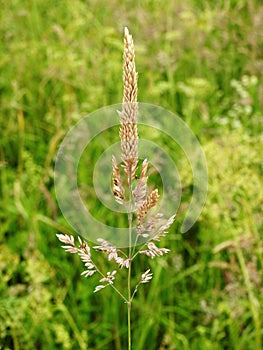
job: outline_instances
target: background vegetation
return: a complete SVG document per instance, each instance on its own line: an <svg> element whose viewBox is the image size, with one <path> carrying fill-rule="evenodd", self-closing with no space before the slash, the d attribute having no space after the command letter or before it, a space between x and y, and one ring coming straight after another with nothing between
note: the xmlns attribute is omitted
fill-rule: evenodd
<svg viewBox="0 0 263 350"><path fill-rule="evenodd" d="M263 3L255 0L183 1L107 1L103 0L81 1L1 0L0 87L1 91L0 130L0 194L0 349L126 349L126 307L110 289L93 295L96 279L81 278L82 262L62 250L54 234L71 232L56 204L53 182L53 167L56 150L66 132L83 116L103 106L121 102L122 90L122 45L123 26L128 26L135 40L139 78L139 100L162 106L176 113L188 123L199 139L206 154L209 171L209 192L205 208L197 223L188 233L181 235L179 228L191 196L192 180L189 166L175 154L183 186L183 199L176 223L172 227L165 243L172 251L167 257L149 263L155 273L152 283L139 290L133 309L133 349L249 350L262 349L263 321L263 285L262 212L263 196L262 187L263 27ZM88 160L91 164L103 149L103 144L95 142ZM98 206L97 217L103 219L106 211ZM161 144L167 144L164 135L159 135L156 140ZM86 192L93 186L87 180ZM145 138L152 138L149 131ZM115 220L110 213L109 220Z"/></svg>

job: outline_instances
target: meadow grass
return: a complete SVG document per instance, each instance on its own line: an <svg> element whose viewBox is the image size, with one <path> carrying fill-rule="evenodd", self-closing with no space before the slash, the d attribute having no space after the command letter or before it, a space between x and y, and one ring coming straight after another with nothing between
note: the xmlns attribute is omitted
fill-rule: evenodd
<svg viewBox="0 0 263 350"><path fill-rule="evenodd" d="M136 64L140 76L138 100L163 106L177 114L186 121L202 143L207 159L209 171L209 191L204 211L195 226L184 235L179 234L186 207L191 197L193 181L189 164L166 135L153 133L147 126L141 129L145 138L156 142L168 149L179 170L183 187L183 200L175 222L163 243L173 251L155 266L147 262L155 274L152 283L139 290L133 309L132 329L134 349L162 349L221 350L225 349L246 350L262 349L262 269L263 265L262 244L262 116L263 98L262 89L263 7L260 1L201 1L187 0L183 4L178 1L106 2L102 0L87 3L81 0L57 2L34 0L2 2L0 32L1 36L0 87L1 91L0 138L0 207L0 343L2 349L126 349L126 324L125 305L109 289L98 295L92 293L98 282L81 278L82 265L77 257L67 256L58 247L56 233L73 234L56 204L53 180L54 158L58 147L67 130L85 115L103 106L121 102L122 96L122 34L124 26L128 26L136 40ZM91 167L80 167L81 185L85 193L90 193L88 200L98 219L122 225L113 215L96 200L92 186L90 170L104 149L118 138L117 133L108 132L102 143L100 138L91 144L85 160ZM138 274L145 267L143 259L134 274ZM102 257L99 265L106 264Z"/></svg>

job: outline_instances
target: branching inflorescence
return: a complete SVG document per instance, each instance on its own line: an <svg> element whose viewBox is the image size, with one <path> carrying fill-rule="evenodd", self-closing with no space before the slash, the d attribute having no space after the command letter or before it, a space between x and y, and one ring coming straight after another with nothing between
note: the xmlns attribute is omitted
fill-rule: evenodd
<svg viewBox="0 0 263 350"><path fill-rule="evenodd" d="M109 261L115 262L117 267L112 271L108 271L105 275L94 262L91 255L91 250L87 242L78 237L78 244L76 244L73 236L61 234L57 234L58 239L66 245L61 246L68 252L78 254L85 266L85 270L82 272L82 276L89 277L97 273L101 276L100 283L93 292L97 292L110 285L124 300L128 306L128 327L130 330L130 310L132 300L138 289L139 285L149 282L152 278L152 274L149 268L142 274L139 281L135 287L133 292L131 292L131 266L134 259L139 254L144 254L152 259L157 256L161 256L169 252L169 248L158 248L154 242L158 242L167 232L167 230L174 221L175 215L166 220L161 213L152 214L152 208L156 208L159 198L158 189L155 189L148 193L147 187L148 175L147 177L148 162L146 158L142 163L140 177L135 176L138 171L138 133L137 129L138 119L137 86L138 75L136 71L135 62L135 56L133 40L126 27L124 33L123 77L124 89L122 105L122 111L117 111L120 119L120 130L119 134L121 142L121 168L115 156L112 156L113 182L113 194L116 201L127 209L129 225L127 232L129 236L129 247L125 249L119 249L114 245L102 238L97 239L99 245L93 246L93 250L102 252L106 254ZM126 296L114 286L114 282L117 272L116 268L124 268L128 269L128 291ZM136 238L132 240L131 230L134 216L136 219ZM144 239L145 243L138 247L140 237ZM130 332L129 330L129 350L131 347Z"/></svg>

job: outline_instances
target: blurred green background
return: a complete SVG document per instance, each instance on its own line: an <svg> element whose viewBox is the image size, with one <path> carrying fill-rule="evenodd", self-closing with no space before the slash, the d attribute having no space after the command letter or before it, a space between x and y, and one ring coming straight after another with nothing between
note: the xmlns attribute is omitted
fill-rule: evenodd
<svg viewBox="0 0 263 350"><path fill-rule="evenodd" d="M0 87L1 91L0 136L0 349L126 349L126 306L109 288L93 295L97 277L86 279L80 276L83 266L78 257L65 253L54 234L72 232L56 204L53 181L53 168L56 151L68 129L85 115L103 106L122 102L122 67L123 27L128 26L134 38L136 49L136 63L139 74L139 101L151 103L167 108L185 120L200 140L207 158L209 174L209 190L206 205L197 223L188 233L181 235L179 229L192 194L192 175L186 160L175 156L180 172L183 188L183 199L176 221L162 243L173 251L165 257L150 261L138 260L134 273L145 270L145 264L153 269L154 275L152 282L139 290L134 302L132 318L133 349L250 350L262 350L263 320L262 304L263 300L262 193L263 53L263 2L254 0L184 1L103 1L1 0ZM91 178L93 162L103 150L103 143L95 141L87 157L89 172L84 190L97 217L116 222L114 216L99 205L93 197ZM168 143L164 135L154 135L146 129L144 138L151 138L165 147ZM107 262L101 257L100 263L107 268Z"/></svg>

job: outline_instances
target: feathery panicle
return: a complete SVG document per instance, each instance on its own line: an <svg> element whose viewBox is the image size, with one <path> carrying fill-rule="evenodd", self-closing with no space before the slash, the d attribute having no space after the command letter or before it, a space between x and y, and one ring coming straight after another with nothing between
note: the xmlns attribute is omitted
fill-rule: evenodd
<svg viewBox="0 0 263 350"><path fill-rule="evenodd" d="M96 271L95 265L93 263L91 257L90 247L88 245L85 241L82 241L80 237L78 237L79 245L79 247L76 246L74 238L71 234L71 236L62 234L56 234L57 238L62 242L68 244L68 245L61 247L67 252L74 253L72 254L77 253L84 264L85 268L87 269L80 274L86 276L84 277L89 277L93 275Z"/></svg>
<svg viewBox="0 0 263 350"><path fill-rule="evenodd" d="M101 238L98 238L97 241L102 244L99 246L92 247L98 251L102 251L105 252L108 256L108 260L116 260L114 261L118 264L120 268L124 267L128 268L130 265L131 259L128 258L124 259L118 256L116 246L111 245L111 243Z"/></svg>
<svg viewBox="0 0 263 350"><path fill-rule="evenodd" d="M148 250L142 250L138 253L143 254L144 254L148 256L153 259L153 258L157 256L161 256L169 252L170 250L166 248L159 248L152 242L148 242L150 243L147 243Z"/></svg>
<svg viewBox="0 0 263 350"><path fill-rule="evenodd" d="M65 234L66 235L62 234L56 234L57 238L63 243L68 244L72 246L76 245L75 244L74 242L74 238L71 234L70 236Z"/></svg>
<svg viewBox="0 0 263 350"><path fill-rule="evenodd" d="M131 259L127 258L128 259L124 259L120 257L118 257L115 259L116 263L118 263L120 268L124 268L123 267L129 268L129 267L131 263Z"/></svg>
<svg viewBox="0 0 263 350"><path fill-rule="evenodd" d="M132 37L133 36L129 34L129 30L126 26L124 29L124 52L123 56L124 60L123 71L124 91L123 98L123 103L136 102L137 102L137 87L138 75L136 71L135 62L135 52L134 45Z"/></svg>
<svg viewBox="0 0 263 350"><path fill-rule="evenodd" d="M143 203L146 199L147 191L147 184L148 176L146 176L148 165L147 159L145 159L142 164L142 171L140 177L136 186L133 192L132 193L134 200L135 205L135 209L138 209Z"/></svg>
<svg viewBox="0 0 263 350"><path fill-rule="evenodd" d="M85 277L90 277L97 271L93 270L86 270L82 272L81 275Z"/></svg>
<svg viewBox="0 0 263 350"><path fill-rule="evenodd" d="M101 279L100 280L99 282L103 283L107 283L104 285L99 285L95 287L94 293L98 292L99 291L109 285L112 285L114 280L115 280L115 274L118 272L115 270L111 272L107 272L107 275Z"/></svg>
<svg viewBox="0 0 263 350"><path fill-rule="evenodd" d="M78 250L75 246L74 238L71 234L71 236L62 234L56 234L57 237L61 242L67 244L62 246L62 248L66 250L65 251L73 254L78 252Z"/></svg>
<svg viewBox="0 0 263 350"><path fill-rule="evenodd" d="M94 290L94 294L95 293L106 287L106 285L97 285Z"/></svg>
<svg viewBox="0 0 263 350"><path fill-rule="evenodd" d="M118 166L117 161L115 156L112 156L112 160L113 176L113 191L116 201L120 204L124 204L125 198L125 191L122 182L120 174L120 170Z"/></svg>
<svg viewBox="0 0 263 350"><path fill-rule="evenodd" d="M124 35L124 43L123 66L123 73L124 91L123 96L122 111L118 112L120 117L121 126L119 136L120 134L122 153L122 160L124 164L124 171L127 175L129 185L133 179L134 179L138 161L138 140L137 123L138 115L137 92L137 86L138 76L135 65L135 54L133 40L127 28L125 26Z"/></svg>
<svg viewBox="0 0 263 350"><path fill-rule="evenodd" d="M158 190L159 189L156 189L152 191L148 197L143 203L139 209L137 213L137 217L138 219L139 225L142 224L143 220L146 216L147 215L149 210L156 205L157 202L159 197Z"/></svg>
<svg viewBox="0 0 263 350"><path fill-rule="evenodd" d="M99 281L103 283L107 282L108 284L112 284L115 279L115 274L118 272L115 270L112 272L107 272L107 273L106 277L104 277Z"/></svg>
<svg viewBox="0 0 263 350"><path fill-rule="evenodd" d="M176 215L171 216L159 229L158 228L157 234L154 235L152 239L156 241L160 241L160 238L165 236L167 232L166 230L172 225L175 219Z"/></svg>
<svg viewBox="0 0 263 350"><path fill-rule="evenodd" d="M140 235L145 238L149 237L154 231L154 238L156 234L157 227L159 227L159 223L163 216L163 214L161 213L157 213L156 215L152 216L141 224L137 225L136 231L137 229L137 234ZM154 239L153 237L152 239Z"/></svg>
<svg viewBox="0 0 263 350"><path fill-rule="evenodd" d="M98 238L97 241L102 245L98 246L97 246L92 247L98 251L102 251L104 252L108 255L108 259L109 261L114 259L115 261L118 257L117 253L117 249L116 246L114 246L109 242L101 238Z"/></svg>
<svg viewBox="0 0 263 350"><path fill-rule="evenodd" d="M148 269L142 274L141 279L141 283L147 283L151 280L153 275L150 271L150 269Z"/></svg>
<svg viewBox="0 0 263 350"><path fill-rule="evenodd" d="M129 247L126 249L120 249L115 245L108 241L102 238L97 238L98 244L92 248L97 252L103 252L109 261L116 263L119 267L128 269L128 274L127 293L122 293L114 284L117 271L103 273L91 256L91 250L88 244L79 237L76 243L72 235L57 234L58 239L64 244L62 247L67 252L78 255L85 266L85 270L80 274L85 277L89 277L96 273L102 277L94 290L94 294L108 286L114 289L125 302L128 308L128 348L131 349L131 332L130 319L131 305L134 297L140 285L150 282L153 275L149 269L142 273L139 280L132 293L131 288L131 271L134 258L140 253L145 255L152 259L158 256L162 256L169 252L169 249L157 247L153 241L157 242L167 233L166 231L174 221L175 215L167 219L163 218L163 214L151 212L151 209L156 206L159 198L158 189L148 192L147 187L148 176L147 175L148 163L147 159L143 160L141 173L139 179L136 175L138 164L138 133L137 129L138 117L137 88L138 75L136 71L135 62L135 54L133 40L127 28L124 28L123 80L124 86L122 105L122 111L117 111L120 119L120 127L119 134L121 142L121 158L122 166L124 171L122 171L115 156L112 157L112 169L113 191L114 196L117 203L129 208L128 216L129 226L128 232L129 236ZM134 213L137 217L136 236L134 242L132 234L133 222ZM146 239L142 249L137 249L137 245L143 237ZM122 178L123 173L125 174L125 178ZM133 181L136 177L137 181Z"/></svg>

